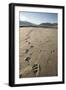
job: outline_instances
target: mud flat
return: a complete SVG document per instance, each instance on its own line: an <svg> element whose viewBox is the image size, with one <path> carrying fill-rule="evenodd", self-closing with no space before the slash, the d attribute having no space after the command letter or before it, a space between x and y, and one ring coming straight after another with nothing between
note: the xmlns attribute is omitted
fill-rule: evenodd
<svg viewBox="0 0 66 90"><path fill-rule="evenodd" d="M19 68L20 66L19 71L19 76L20 78L31 77L42 77L53 76L57 76L58 72L58 63L57 48L58 50L57 45L57 37L58 39L57 34L58 32L57 28L43 28L39 27L41 28L35 27L21 27L19 31Z"/></svg>

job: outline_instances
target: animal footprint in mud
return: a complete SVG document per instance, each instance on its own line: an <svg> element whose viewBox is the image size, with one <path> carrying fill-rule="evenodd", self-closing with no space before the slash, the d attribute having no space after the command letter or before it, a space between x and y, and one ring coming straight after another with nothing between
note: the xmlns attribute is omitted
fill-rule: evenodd
<svg viewBox="0 0 66 90"><path fill-rule="evenodd" d="M25 38L26 41L31 37L29 36Z"/></svg>
<svg viewBox="0 0 66 90"><path fill-rule="evenodd" d="M27 61L29 65L29 61L31 58L30 57L26 57L25 59L26 63Z"/></svg>
<svg viewBox="0 0 66 90"><path fill-rule="evenodd" d="M30 53L31 56L33 53Z"/></svg>
<svg viewBox="0 0 66 90"><path fill-rule="evenodd" d="M40 69L40 65L38 64L34 64L32 67L33 73L37 76L39 76Z"/></svg>
<svg viewBox="0 0 66 90"><path fill-rule="evenodd" d="M29 41L28 44L31 44Z"/></svg>
<svg viewBox="0 0 66 90"><path fill-rule="evenodd" d="M24 42L29 42L27 40Z"/></svg>
<svg viewBox="0 0 66 90"><path fill-rule="evenodd" d="M30 48L33 48L35 46L31 45Z"/></svg>
<svg viewBox="0 0 66 90"><path fill-rule="evenodd" d="M55 50L52 51L55 52Z"/></svg>
<svg viewBox="0 0 66 90"><path fill-rule="evenodd" d="M26 48L25 53L28 53L29 51L29 49L27 49Z"/></svg>
<svg viewBox="0 0 66 90"><path fill-rule="evenodd" d="M54 49L53 51L52 49L51 54L56 51Z"/></svg>

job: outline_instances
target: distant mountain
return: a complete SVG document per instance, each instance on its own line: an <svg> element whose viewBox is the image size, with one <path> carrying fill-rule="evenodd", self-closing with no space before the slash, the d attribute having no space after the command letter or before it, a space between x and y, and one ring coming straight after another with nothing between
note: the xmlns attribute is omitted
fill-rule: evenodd
<svg viewBox="0 0 66 90"><path fill-rule="evenodd" d="M32 27L30 26L35 27L43 27L52 28L56 27L57 29L58 24L56 23L42 23L37 25L33 23L25 21L20 21L19 24L20 27Z"/></svg>
<svg viewBox="0 0 66 90"><path fill-rule="evenodd" d="M39 25L57 25L57 23L42 23Z"/></svg>
<svg viewBox="0 0 66 90"><path fill-rule="evenodd" d="M57 23L42 23L38 26L42 27L40 26L45 27L57 27Z"/></svg>
<svg viewBox="0 0 66 90"><path fill-rule="evenodd" d="M26 21L20 21L19 24L20 27L25 26L35 26L37 25Z"/></svg>

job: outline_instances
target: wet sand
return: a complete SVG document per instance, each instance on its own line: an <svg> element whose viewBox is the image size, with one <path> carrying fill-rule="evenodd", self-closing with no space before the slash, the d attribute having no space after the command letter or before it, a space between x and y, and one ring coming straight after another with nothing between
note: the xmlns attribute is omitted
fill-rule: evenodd
<svg viewBox="0 0 66 90"><path fill-rule="evenodd" d="M42 77L53 76L57 76L58 72L57 70L58 64L57 57L58 59L57 52L57 32L58 34L57 28L43 28L39 27L41 28L35 27L21 27L19 31L19 76L20 78L31 77ZM33 67L36 63L38 65L34 67Z"/></svg>

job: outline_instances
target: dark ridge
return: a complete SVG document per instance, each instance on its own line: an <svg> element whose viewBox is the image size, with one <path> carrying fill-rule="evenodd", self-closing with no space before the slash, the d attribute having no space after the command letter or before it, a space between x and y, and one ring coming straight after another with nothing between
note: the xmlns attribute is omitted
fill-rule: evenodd
<svg viewBox="0 0 66 90"><path fill-rule="evenodd" d="M23 27L32 27L41 28L39 27L44 28L58 28L58 26L42 26L38 25L40 26L20 26L20 28Z"/></svg>
<svg viewBox="0 0 66 90"><path fill-rule="evenodd" d="M20 27L24 26L22 27L27 26L35 26L37 25L30 22L24 21L19 21L19 25Z"/></svg>
<svg viewBox="0 0 66 90"><path fill-rule="evenodd" d="M20 21L19 23L19 27L36 27L49 28L57 28L58 26L58 24L56 23L42 23L37 25L33 23L25 21Z"/></svg>

